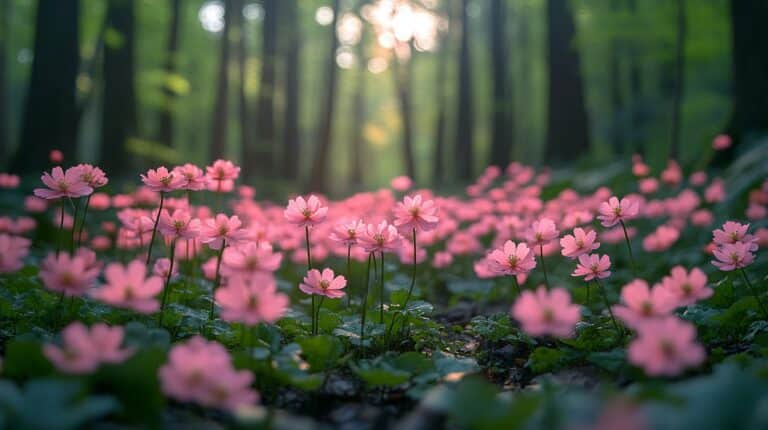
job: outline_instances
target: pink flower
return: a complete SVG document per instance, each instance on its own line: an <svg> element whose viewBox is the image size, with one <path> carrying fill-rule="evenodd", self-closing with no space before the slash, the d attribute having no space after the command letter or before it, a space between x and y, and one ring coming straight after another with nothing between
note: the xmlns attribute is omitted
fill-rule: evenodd
<svg viewBox="0 0 768 430"><path fill-rule="evenodd" d="M134 353L132 349L120 349L123 340L124 332L122 327L110 327L102 323L98 323L92 326L90 330L80 322L76 321L67 326L62 333L63 345L60 347L50 344L43 345L43 353L61 372L72 374L85 374L92 373L103 363L119 363L125 360Z"/></svg>
<svg viewBox="0 0 768 430"><path fill-rule="evenodd" d="M201 222L197 219L193 219L189 211L182 209L175 209L171 215L167 210L162 210L158 223L158 231L169 239L193 239L201 235ZM144 218L143 225L145 227L149 226L150 233L152 221L148 218Z"/></svg>
<svg viewBox="0 0 768 430"><path fill-rule="evenodd" d="M20 183L20 179L18 175L16 175L5 173L0 173L0 188L9 189L14 189L18 187Z"/></svg>
<svg viewBox="0 0 768 430"><path fill-rule="evenodd" d="M179 187L182 189L193 191L205 190L207 183L203 170L193 164L188 163L181 166L178 166L173 169L173 175L183 179L182 185Z"/></svg>
<svg viewBox="0 0 768 430"><path fill-rule="evenodd" d="M668 160L667 166L662 172L660 176L661 180L665 183L671 185L675 185L679 184L682 180L683 175L680 167L678 163L674 160Z"/></svg>
<svg viewBox="0 0 768 430"><path fill-rule="evenodd" d="M366 252L394 252L398 250L401 241L400 236L396 228L385 221L383 221L377 225L368 224L363 232L363 234L359 236L358 243Z"/></svg>
<svg viewBox="0 0 768 430"><path fill-rule="evenodd" d="M211 249L218 250L224 245L237 245L247 239L248 235L248 231L241 228L242 224L238 216L227 217L225 214L217 214L215 218L209 219L202 223L200 230L200 238L201 242L207 244Z"/></svg>
<svg viewBox="0 0 768 430"><path fill-rule="evenodd" d="M300 227L309 226L313 226L323 221L327 214L328 208L322 204L319 198L312 194L307 200L300 196L295 199L289 200L287 208L284 211L284 216L287 221Z"/></svg>
<svg viewBox="0 0 768 430"><path fill-rule="evenodd" d="M728 148L732 145L732 139L729 135L725 134L719 134L713 139L712 146L716 151L720 151L724 150Z"/></svg>
<svg viewBox="0 0 768 430"><path fill-rule="evenodd" d="M740 242L748 246L749 251L755 252L758 248L757 238L753 235L747 233L750 224L742 224L732 221L728 221L723 224L722 229L715 229L713 232L713 240L718 245L734 244Z"/></svg>
<svg viewBox="0 0 768 430"><path fill-rule="evenodd" d="M402 192L406 191L411 188L413 184L411 179L407 176L397 176L390 181L390 185L394 190Z"/></svg>
<svg viewBox="0 0 768 430"><path fill-rule="evenodd" d="M35 196L46 199L56 199L64 197L71 198L76 198L88 195L93 192L93 188L81 179L81 170L77 167L71 167L65 171L59 166L53 168L50 174L45 171L40 180L49 188L36 188L34 191Z"/></svg>
<svg viewBox="0 0 768 430"><path fill-rule="evenodd" d="M40 213L45 212L48 206L47 200L33 196L27 196L24 200L24 207L27 212L34 213Z"/></svg>
<svg viewBox="0 0 768 430"><path fill-rule="evenodd" d="M321 272L316 269L309 270L303 281L299 286L300 290L309 295L322 295L332 299L344 297L345 293L342 291L346 286L347 282L344 276L336 276L331 269L327 268Z"/></svg>
<svg viewBox="0 0 768 430"><path fill-rule="evenodd" d="M63 152L57 149L56 149L49 151L49 158L50 162L54 164L58 164L62 162L64 157Z"/></svg>
<svg viewBox="0 0 768 430"><path fill-rule="evenodd" d="M536 267L535 257L533 252L526 243L516 244L508 239L505 243L502 249L496 249L487 256L488 264L487 268L492 272L502 275L515 275L526 274Z"/></svg>
<svg viewBox="0 0 768 430"><path fill-rule="evenodd" d="M622 221L629 220L637 217L639 210L639 202L635 199L625 197L620 201L616 196L609 198L608 202L604 202L600 205L598 218L604 227L611 227Z"/></svg>
<svg viewBox="0 0 768 430"><path fill-rule="evenodd" d="M282 317L287 308L289 300L287 296L277 291L275 279L271 275L258 274L247 278L242 276L230 277L225 287L218 289L215 294L215 300L221 308L221 316L225 321L238 322L251 326L255 325L261 322L273 323Z"/></svg>
<svg viewBox="0 0 768 430"><path fill-rule="evenodd" d="M93 284L99 274L99 268L93 265L86 256L77 254L73 257L66 253L62 252L58 257L52 253L47 256L42 262L39 275L46 287L50 290L70 296L79 296L84 294Z"/></svg>
<svg viewBox="0 0 768 430"><path fill-rule="evenodd" d="M176 175L163 166L156 169L149 169L146 175L140 175L143 182L148 189L155 192L171 192L182 188L186 181L181 175Z"/></svg>
<svg viewBox="0 0 768 430"><path fill-rule="evenodd" d="M271 245L265 242L260 243L252 242L248 242L234 247L229 247L225 249L222 258L222 273L228 276L239 275L245 277L256 274L271 274L279 269L282 259L282 254L274 252Z"/></svg>
<svg viewBox="0 0 768 430"><path fill-rule="evenodd" d="M715 203L723 201L725 199L726 193L724 182L720 178L715 178L711 183L705 190L704 194L706 202L711 203Z"/></svg>
<svg viewBox="0 0 768 430"><path fill-rule="evenodd" d="M669 225L660 225L655 231L647 236L643 240L643 250L650 252L659 252L670 248L679 238L679 230Z"/></svg>
<svg viewBox="0 0 768 430"><path fill-rule="evenodd" d="M662 319L645 322L638 327L638 337L628 346L628 358L631 363L643 368L648 375L657 376L677 376L687 368L697 366L705 360L705 351L695 340L696 333L693 325L673 317L668 317Z"/></svg>
<svg viewBox="0 0 768 430"><path fill-rule="evenodd" d="M527 333L533 336L551 335L557 337L570 337L573 333L575 325L580 319L580 309L578 305L572 304L569 293L564 289L556 288L548 292L545 287L541 286L535 291L523 291L514 304L511 312L512 316L522 324L522 329Z"/></svg>
<svg viewBox="0 0 768 430"><path fill-rule="evenodd" d="M713 254L716 259L711 262L714 265L722 271L730 271L746 267L754 261L754 256L750 251L750 245L740 242L735 242L737 243L726 244L714 249Z"/></svg>
<svg viewBox="0 0 768 430"><path fill-rule="evenodd" d="M559 232L556 227L554 221L548 218L542 218L533 222L532 226L527 233L527 241L531 244L539 245L546 244L553 240L557 239Z"/></svg>
<svg viewBox="0 0 768 430"><path fill-rule="evenodd" d="M108 184L108 179L103 171L98 167L93 166L89 164L80 164L76 167L80 172L80 179L89 186L94 189L102 187Z"/></svg>
<svg viewBox="0 0 768 430"><path fill-rule="evenodd" d="M347 246L356 244L358 241L358 236L365 228L365 224L359 220L340 223L335 226L329 237L332 240Z"/></svg>
<svg viewBox="0 0 768 430"><path fill-rule="evenodd" d="M193 402L204 406L232 410L242 406L254 404L258 399L258 394L250 388L253 381L253 374L247 370L238 371L233 367L227 350L220 344L214 341L208 341L198 335L184 343L175 345L170 351L168 361L158 371L163 393L181 402Z"/></svg>
<svg viewBox="0 0 768 430"><path fill-rule="evenodd" d="M613 312L631 328L636 328L642 323L650 319L657 318L670 315L677 305L677 301L670 291L660 286L655 286L649 289L647 282L641 279L636 279L622 287L621 295L621 299L624 305L614 305L612 308Z"/></svg>
<svg viewBox="0 0 768 430"><path fill-rule="evenodd" d="M402 230L410 231L413 229L424 231L428 231L434 229L438 223L437 208L433 200L428 200L422 201L422 196L418 194L413 197L405 196L402 202L399 202L393 211L395 216L394 225Z"/></svg>
<svg viewBox="0 0 768 430"><path fill-rule="evenodd" d="M135 260L125 266L119 263L110 263L105 270L105 276L107 283L93 294L95 298L113 306L130 309L140 313L150 314L159 310L159 304L155 297L163 289L163 280L157 276L146 278L147 270L145 263L139 260Z"/></svg>
<svg viewBox="0 0 768 430"><path fill-rule="evenodd" d="M583 254L578 257L578 263L576 268L572 274L573 277L583 276L585 281L589 281L595 279L604 279L611 275L610 269L611 265L610 257L607 255L590 254L592 255Z"/></svg>
<svg viewBox="0 0 768 430"><path fill-rule="evenodd" d="M171 262L169 258L158 258L154 264L152 274L157 277L163 280L167 279L171 268ZM178 275L178 265L174 264L173 270L172 277Z"/></svg>
<svg viewBox="0 0 768 430"><path fill-rule="evenodd" d="M432 262L432 266L436 268L445 268L449 266L453 261L453 256L451 253L443 251L435 252Z"/></svg>
<svg viewBox="0 0 768 430"><path fill-rule="evenodd" d="M5 273L11 273L20 270L23 266L23 259L28 255L31 242L26 238L4 234L0 234L0 274Z"/></svg>
<svg viewBox="0 0 768 430"><path fill-rule="evenodd" d="M671 269L670 276L664 277L661 283L662 287L675 297L678 306L684 306L691 305L700 300L708 298L713 295L713 290L707 286L707 277L705 273L698 268L693 268L689 273L681 266L676 266Z"/></svg>
<svg viewBox="0 0 768 430"><path fill-rule="evenodd" d="M581 228L576 227L573 231L573 235L566 235L559 241L562 248L561 253L564 256L570 258L576 258L583 254L587 254L600 247L600 243L596 241L597 235L593 229L586 232Z"/></svg>
<svg viewBox="0 0 768 430"><path fill-rule="evenodd" d="M231 161L219 159L215 161L212 165L206 167L206 174L209 180L218 183L222 183L228 181L234 181L239 177L240 167L234 165Z"/></svg>

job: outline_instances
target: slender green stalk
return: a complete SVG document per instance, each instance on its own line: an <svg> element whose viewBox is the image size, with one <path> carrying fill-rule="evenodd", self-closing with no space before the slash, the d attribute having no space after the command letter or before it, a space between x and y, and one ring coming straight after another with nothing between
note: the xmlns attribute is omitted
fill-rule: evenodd
<svg viewBox="0 0 768 430"><path fill-rule="evenodd" d="M307 259L308 271L312 270L311 250L310 239L309 226L305 224L305 233L306 247ZM316 333L315 320L315 296L314 293L311 297L311 331L314 335Z"/></svg>
<svg viewBox="0 0 768 430"><path fill-rule="evenodd" d="M760 298L758 293L755 289L748 277L746 272L743 267L739 269L750 291L755 298L763 314L764 318L768 319L768 312L764 304Z"/></svg>
<svg viewBox="0 0 768 430"><path fill-rule="evenodd" d="M316 313L314 316L315 320L315 324L314 326L315 330L314 335L317 335L319 331L319 315L321 307L322 307L325 296L321 296L317 307Z"/></svg>
<svg viewBox="0 0 768 430"><path fill-rule="evenodd" d="M58 258L60 254L61 249L63 245L64 236L63 232L64 216L65 209L64 208L65 205L63 200L61 200L60 214L59 227L59 238L57 241L56 257Z"/></svg>
<svg viewBox="0 0 768 430"><path fill-rule="evenodd" d="M417 266L417 241L416 230L414 227L412 230L412 236L413 260L411 283L405 300L402 307L402 312L405 314L407 311L407 306L412 295L413 291L415 287ZM387 338L391 335L393 329L397 318L396 317L400 314L395 314L392 318L389 329L387 331Z"/></svg>
<svg viewBox="0 0 768 430"><path fill-rule="evenodd" d="M79 204L79 200L76 204L70 197L70 203L74 206L74 211L71 231L70 234L70 254L74 253L76 238L75 238L77 227L78 222Z"/></svg>
<svg viewBox="0 0 768 430"><path fill-rule="evenodd" d="M361 303L361 317L360 340L360 345L361 349L364 345L367 305L370 275L371 262L373 257L373 252L369 253L366 269L365 281L364 286L364 290Z"/></svg>
<svg viewBox="0 0 768 430"><path fill-rule="evenodd" d="M521 293L521 288L517 280L517 276L516 275L512 275L513 284L517 293L518 297Z"/></svg>
<svg viewBox="0 0 768 430"><path fill-rule="evenodd" d="M82 235L86 220L91 198L93 194L87 196L84 207L83 213L81 219L80 226L78 230L77 237L77 247L80 247L82 239Z"/></svg>
<svg viewBox="0 0 768 430"><path fill-rule="evenodd" d="M219 288L221 281L221 274L220 272L223 253L227 245L225 240L222 240L222 244L217 256L217 263L216 268L215 279L214 284L212 289L210 310L209 315L209 321L213 321L215 310L215 291Z"/></svg>
<svg viewBox="0 0 768 430"><path fill-rule="evenodd" d="M612 311L611 306L606 293L605 289L601 283L598 278L593 278L598 287L603 297L605 305L607 309L615 329L620 338L623 338L624 334L617 322Z"/></svg>
<svg viewBox="0 0 768 430"><path fill-rule="evenodd" d="M548 280L548 276L543 253L543 243L539 243L540 253L540 260L543 272L545 283L548 291L550 289L550 285Z"/></svg>
<svg viewBox="0 0 768 430"><path fill-rule="evenodd" d="M351 280L351 252L352 244L349 244L347 249L346 264L346 274L347 280ZM351 306L351 295L350 286L348 283L347 290L347 307Z"/></svg>
<svg viewBox="0 0 768 430"><path fill-rule="evenodd" d="M384 253L382 250L380 253L380 296L380 314L379 323L383 325L384 319L384 300L385 294L384 271L385 267L384 262Z"/></svg>
<svg viewBox="0 0 768 430"><path fill-rule="evenodd" d="M622 228L631 262L633 272L637 271L636 270L636 266L635 261L633 254L630 240L626 226L623 220L619 220L620 224Z"/></svg>
<svg viewBox="0 0 768 430"><path fill-rule="evenodd" d="M146 265L149 266L151 259L152 250L154 242L156 236L157 228L159 221L160 215L162 211L164 203L164 199L165 193L160 191L160 203L157 214L155 219L153 228L150 242L148 246L147 254Z"/></svg>
<svg viewBox="0 0 768 430"><path fill-rule="evenodd" d="M170 288L170 283L173 271L174 266L176 243L176 239L174 239L171 244L170 253L169 257L170 261L169 270L166 278L162 296L161 303L160 313L158 319L158 326L162 326L163 319L164 315L164 311L166 306Z"/></svg>

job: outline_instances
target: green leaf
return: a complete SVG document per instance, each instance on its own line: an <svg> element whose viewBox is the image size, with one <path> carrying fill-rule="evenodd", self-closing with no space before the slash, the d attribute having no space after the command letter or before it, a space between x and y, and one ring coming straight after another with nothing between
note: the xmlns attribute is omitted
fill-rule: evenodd
<svg viewBox="0 0 768 430"><path fill-rule="evenodd" d="M540 373L551 372L557 370L565 364L566 352L560 349L556 349L545 347L538 347L532 352L526 365L535 373Z"/></svg>
<svg viewBox="0 0 768 430"><path fill-rule="evenodd" d="M393 387L407 382L411 376L410 372L396 368L391 364L386 361L379 359L373 360L363 360L356 363L352 363L351 367L354 373L364 381L367 385L372 387L381 386L388 386Z"/></svg>
<svg viewBox="0 0 768 430"><path fill-rule="evenodd" d="M43 354L40 344L38 342L26 340L13 340L7 346L5 358L3 365L3 372L4 376L21 381L36 377L52 375L54 369L52 365Z"/></svg>
<svg viewBox="0 0 768 430"><path fill-rule="evenodd" d="M301 346L302 354L309 364L311 372L320 372L334 367L336 362L343 352L343 346L341 342L338 338L328 335L318 335L320 336L307 337L299 339L296 342Z"/></svg>

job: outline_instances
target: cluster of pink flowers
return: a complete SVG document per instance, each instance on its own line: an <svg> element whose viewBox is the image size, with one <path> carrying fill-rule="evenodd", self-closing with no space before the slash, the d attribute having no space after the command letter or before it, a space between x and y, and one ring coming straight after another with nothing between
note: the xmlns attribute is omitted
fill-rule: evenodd
<svg viewBox="0 0 768 430"><path fill-rule="evenodd" d="M43 354L62 372L72 374L84 374L93 373L102 363L121 363L133 354L134 350L130 348L122 348L124 333L123 327L110 327L102 323L94 324L90 329L80 322L73 322L62 331L62 346L48 344L43 347Z"/></svg>
<svg viewBox="0 0 768 430"><path fill-rule="evenodd" d="M31 242L27 239L23 237L0 233L0 274L16 272L23 267L23 259L28 255Z"/></svg>
<svg viewBox="0 0 768 430"><path fill-rule="evenodd" d="M201 337L196 336L185 342L171 348L167 362L158 371L163 391L166 395L180 402L192 402L203 406L227 410L235 410L239 407L255 404L260 396L250 387L253 382L253 374L246 370L237 370L233 367L227 350L220 344L214 341L208 341Z"/></svg>
<svg viewBox="0 0 768 430"><path fill-rule="evenodd" d="M756 259L754 254L758 248L758 238L751 234L747 233L750 224L742 224L728 220L721 228L713 231L713 240L716 247L713 251L715 259L711 263L723 271L730 271L743 268L748 266Z"/></svg>

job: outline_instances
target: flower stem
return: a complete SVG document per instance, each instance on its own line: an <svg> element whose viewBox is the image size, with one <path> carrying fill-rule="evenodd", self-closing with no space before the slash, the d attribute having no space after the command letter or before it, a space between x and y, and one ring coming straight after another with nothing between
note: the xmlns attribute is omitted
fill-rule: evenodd
<svg viewBox="0 0 768 430"><path fill-rule="evenodd" d="M170 286L170 281L172 276L174 264L175 256L176 243L176 239L174 239L171 244L170 254L169 257L170 261L168 274L166 278L162 296L161 303L160 313L158 319L158 325L162 327L164 312L167 302L167 298L169 294Z"/></svg>
<svg viewBox="0 0 768 430"><path fill-rule="evenodd" d="M617 322L611 309L610 303L607 296L605 289L601 283L598 278L593 278L598 287L603 297L605 305L607 309L615 329L616 329L617 333L622 340L624 335L624 334Z"/></svg>
<svg viewBox="0 0 768 430"><path fill-rule="evenodd" d="M755 298L764 316L764 318L768 319L768 312L764 304L760 298L758 293L755 289L748 277L746 272L743 267L739 269L750 291Z"/></svg>
<svg viewBox="0 0 768 430"><path fill-rule="evenodd" d="M631 262L633 272L637 271L636 270L635 260L634 259L630 240L626 226L623 220L619 220L620 223L622 228Z"/></svg>
<svg viewBox="0 0 768 430"><path fill-rule="evenodd" d="M540 255L540 259L542 267L545 283L548 291L550 289L550 285L548 281L547 269L546 268L545 261L543 253L543 243L539 243Z"/></svg>
<svg viewBox="0 0 768 430"><path fill-rule="evenodd" d="M77 227L79 208L79 201L76 205L70 197L70 202L74 208L74 212L71 232L70 233L70 254L74 254L75 244L75 236Z"/></svg>
<svg viewBox="0 0 768 430"><path fill-rule="evenodd" d="M379 323L383 325L384 319L384 298L385 294L384 275L384 253L385 252L381 251L380 256L380 298L380 314Z"/></svg>
<svg viewBox="0 0 768 430"><path fill-rule="evenodd" d="M215 277L214 285L213 285L211 297L211 303L209 315L209 321L213 321L215 310L215 291L219 288L221 281L221 275L220 271L223 253L226 246L226 241L222 239L222 244L217 256L217 261Z"/></svg>
<svg viewBox="0 0 768 430"><path fill-rule="evenodd" d="M63 236L64 213L65 209L64 208L65 205L63 200L61 200L60 214L59 227L59 239L57 242L56 257L58 258L60 254L61 249L63 245L63 240L64 234Z"/></svg>
<svg viewBox="0 0 768 430"><path fill-rule="evenodd" d="M351 279L351 252L352 244L349 244L347 249L346 270L346 275L347 279ZM347 291L347 306L348 308L351 304L351 296L350 291Z"/></svg>
<svg viewBox="0 0 768 430"><path fill-rule="evenodd" d="M153 244L155 239L160 216L163 208L164 201L164 197L165 193L160 191L160 203L157 214L155 219L153 228L150 242L148 246L147 254L146 265L149 266L151 259L152 250Z"/></svg>
<svg viewBox="0 0 768 430"><path fill-rule="evenodd" d="M319 331L319 315L321 307L322 307L325 296L321 296L317 307L316 313L314 316L315 320L315 324L314 326L315 330L313 334L317 335ZM314 294L312 297L314 298Z"/></svg>
<svg viewBox="0 0 768 430"><path fill-rule="evenodd" d="M510 276L512 277L514 288L517 293L518 297L521 293L521 288L517 280L517 276L515 275Z"/></svg>
<svg viewBox="0 0 768 430"><path fill-rule="evenodd" d="M310 239L309 226L305 224L305 233L306 247L307 259L308 271L312 270L311 251ZM311 330L312 334L316 334L315 321L315 296L314 293L311 297Z"/></svg>
<svg viewBox="0 0 768 430"><path fill-rule="evenodd" d="M412 295L415 285L416 280L417 260L417 241L416 230L414 227L412 230L413 260L411 283L407 295L402 307L404 314L407 310L407 306L410 299ZM394 327L398 314L394 314L389 328L387 331L387 338L390 335Z"/></svg>
<svg viewBox="0 0 768 430"><path fill-rule="evenodd" d="M81 247L80 246L82 239L82 234L84 227L87 215L92 194L91 194L87 196L85 203L84 209L81 220L77 235L77 247Z"/></svg>
<svg viewBox="0 0 768 430"><path fill-rule="evenodd" d="M368 257L365 280L363 297L361 303L361 317L360 340L360 345L361 349L364 346L365 328L367 305L368 295L368 290L370 278L370 273L371 263L373 256L373 252L371 252Z"/></svg>

